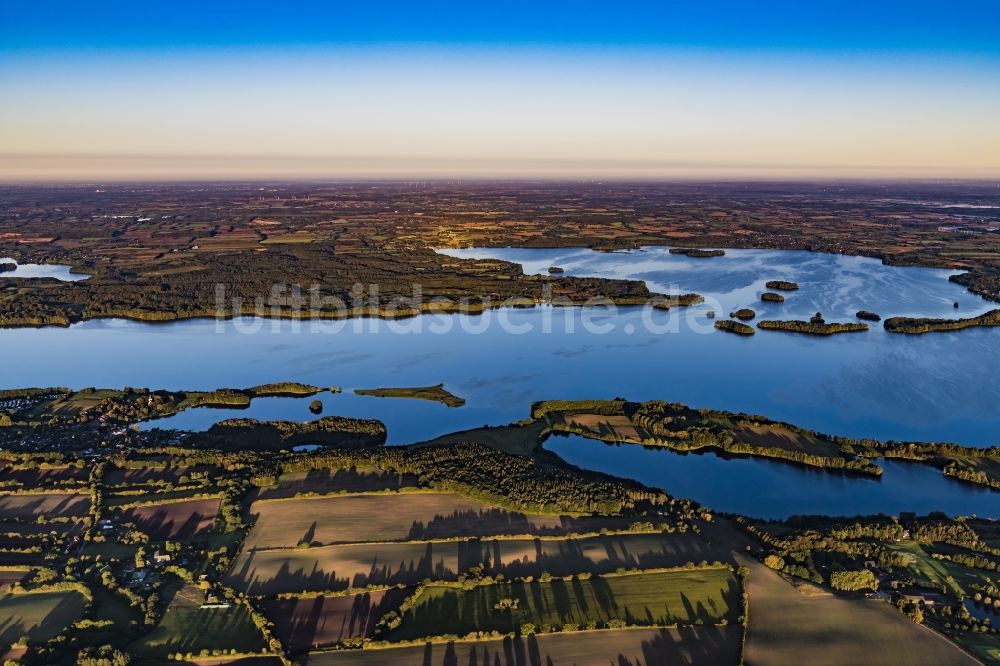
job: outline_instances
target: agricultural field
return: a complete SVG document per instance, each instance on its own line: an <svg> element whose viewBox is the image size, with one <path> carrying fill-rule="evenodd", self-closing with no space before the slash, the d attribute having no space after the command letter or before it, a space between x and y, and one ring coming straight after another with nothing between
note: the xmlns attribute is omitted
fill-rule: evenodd
<svg viewBox="0 0 1000 666"><path fill-rule="evenodd" d="M164 658L173 653L198 653L202 650L238 648L240 653L252 653L262 650L264 646L263 636L243 607L236 605L226 608L201 608L205 594L195 585L185 585L174 596L159 623L152 631L130 646L130 650L140 656L152 658Z"/></svg>
<svg viewBox="0 0 1000 666"><path fill-rule="evenodd" d="M8 467L0 469L0 482L13 482L28 488L46 485L69 484L79 484L86 483L90 474L90 469L83 466L76 466L61 465L57 466L41 466L21 469Z"/></svg>
<svg viewBox="0 0 1000 666"><path fill-rule="evenodd" d="M349 469L322 469L281 474L275 486L259 489L254 496L254 500L291 498L299 494L317 494L373 492L387 490L399 490L403 488L415 488L420 485L416 476L411 474L401 474L374 469L370 470L351 468Z"/></svg>
<svg viewBox="0 0 1000 666"><path fill-rule="evenodd" d="M1000 522L981 519L970 519L966 522L972 527L984 542L993 547L1000 547Z"/></svg>
<svg viewBox="0 0 1000 666"><path fill-rule="evenodd" d="M970 584L981 583L995 573L933 558L931 553L937 551L951 551L960 550L943 544L922 544L915 541L903 541L888 547L903 555L908 562L907 566L913 574L920 585L935 588L942 586L958 596L970 596Z"/></svg>
<svg viewBox="0 0 1000 666"><path fill-rule="evenodd" d="M98 389L97 390L81 391L58 397L51 401L38 405L33 415L40 417L48 415L53 415L65 418L75 418L99 405L104 399L117 397L122 393L118 390Z"/></svg>
<svg viewBox="0 0 1000 666"><path fill-rule="evenodd" d="M197 486L175 490L168 490L151 486L134 488L126 492L114 492L118 489L110 489L104 500L104 507L109 510L124 510L147 504L165 504L171 502L176 502L199 499L203 499L217 491L209 487ZM140 491L137 495L135 491Z"/></svg>
<svg viewBox="0 0 1000 666"><path fill-rule="evenodd" d="M443 634L465 635L471 632L486 631L511 632L529 624L540 627L584 626L619 621L632 626L659 626L677 624L716 624L722 622L735 623L741 614L739 583L729 569L720 567L567 580L557 579L546 582L515 582L477 587L469 590L445 586L428 585L405 613L401 626L390 634L390 640L409 640Z"/></svg>
<svg viewBox="0 0 1000 666"><path fill-rule="evenodd" d="M77 591L57 591L10 594L0 595L0 645L10 645L25 636L34 641L43 641L52 638L81 617L86 607L86 599Z"/></svg>
<svg viewBox="0 0 1000 666"><path fill-rule="evenodd" d="M304 666L380 666L387 663L396 666L453 666L457 665L506 666L544 665L559 666L714 666L738 663L741 627L737 625L683 627L672 629L630 629L586 631L537 635L471 642L450 642L407 647L317 653L304 656L301 660Z"/></svg>
<svg viewBox="0 0 1000 666"><path fill-rule="evenodd" d="M267 601L262 604L264 614L275 623L275 633L290 650L302 651L335 644L350 638L366 638L371 636L377 622L387 611L397 609L409 592L402 589L390 589L345 596L313 597Z"/></svg>
<svg viewBox="0 0 1000 666"><path fill-rule="evenodd" d="M22 536L45 535L55 534L61 536L68 536L82 533L84 529L83 525L81 521L74 521L64 522L60 521L41 524L37 523L0 522L0 534L14 532Z"/></svg>
<svg viewBox="0 0 1000 666"><path fill-rule="evenodd" d="M751 569L748 586L750 600L749 625L745 658L748 666L800 666L804 664L852 664L877 663L889 666L938 666L942 664L976 664L973 659L930 629L916 624L884 601L847 599L828 593L816 593L817 588L803 587L811 593L804 593L773 571L753 560L746 559L743 563Z"/></svg>
<svg viewBox="0 0 1000 666"><path fill-rule="evenodd" d="M42 515L48 518L81 518L87 515L90 508L91 501L89 494L75 493L33 493L16 495L8 494L0 494L0 520L8 520L33 521Z"/></svg>
<svg viewBox="0 0 1000 666"><path fill-rule="evenodd" d="M843 456L839 446L831 440L821 439L807 432L793 431L779 424L755 425L746 425L735 428L731 431L733 438L738 442L764 448L778 449L794 453L802 453L834 458Z"/></svg>
<svg viewBox="0 0 1000 666"><path fill-rule="evenodd" d="M166 483L175 484L182 483L187 479L197 476L209 475L218 468L208 465L187 466L183 465L157 465L152 463L148 466L133 468L113 468L106 471L104 479L105 486L129 486Z"/></svg>
<svg viewBox="0 0 1000 666"><path fill-rule="evenodd" d="M337 590L376 584L417 583L425 579L452 580L473 566L489 563L489 570L511 577L540 575L544 572L557 576L586 572L607 573L620 568L647 568L679 566L689 562L730 560L728 545L717 547L695 534L662 534L656 533L601 536L571 539L512 539L356 544L346 544L300 549L245 551L236 560L226 580L230 585L254 595L263 595L292 592Z"/></svg>
<svg viewBox="0 0 1000 666"><path fill-rule="evenodd" d="M120 521L128 523L134 523L139 530L149 535L152 540L188 539L213 532L220 506L220 498L205 498L157 504L126 509L120 513Z"/></svg>
<svg viewBox="0 0 1000 666"><path fill-rule="evenodd" d="M593 436L601 439L638 442L651 436L645 431L636 427L626 415L575 414L567 413L553 418L553 421L562 421L567 425L579 430L588 432Z"/></svg>
<svg viewBox="0 0 1000 666"><path fill-rule="evenodd" d="M531 533L554 534L566 533L572 525L585 525L592 522L595 530L600 528L601 519L577 520L556 516L530 515L503 510L481 502L450 493L426 492L413 492L255 502L249 509L256 522L246 541L245 549L292 547L304 542L316 545L365 542Z"/></svg>
<svg viewBox="0 0 1000 666"><path fill-rule="evenodd" d="M28 568L19 570L15 569L7 570L0 570L0 593L6 592L8 588L24 579L30 571Z"/></svg>

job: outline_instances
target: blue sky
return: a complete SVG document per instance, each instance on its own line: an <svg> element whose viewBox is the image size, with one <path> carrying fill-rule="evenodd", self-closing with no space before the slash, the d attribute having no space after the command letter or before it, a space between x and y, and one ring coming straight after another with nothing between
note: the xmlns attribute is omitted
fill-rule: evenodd
<svg viewBox="0 0 1000 666"><path fill-rule="evenodd" d="M0 10L0 178L11 179L97 177L439 175L682 177L911 176L1000 177L1000 2L515 2L499 3L257 2L60 2L5 0Z"/></svg>
<svg viewBox="0 0 1000 666"><path fill-rule="evenodd" d="M336 2L188 1L163 2L7 0L0 5L0 48L7 52L28 49L128 48L141 49L357 43L520 44L574 44L818 50L922 51L1000 55L1000 3L988 1L842 1L594 2Z"/></svg>

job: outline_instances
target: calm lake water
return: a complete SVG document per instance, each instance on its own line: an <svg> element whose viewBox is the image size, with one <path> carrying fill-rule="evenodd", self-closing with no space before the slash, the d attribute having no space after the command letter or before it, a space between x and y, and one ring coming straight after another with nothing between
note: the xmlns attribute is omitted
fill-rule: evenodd
<svg viewBox="0 0 1000 666"><path fill-rule="evenodd" d="M636 480L652 487L664 488L675 496L690 498L716 510L767 519L778 519L809 514L850 516L883 513L895 516L904 510L924 514L937 510L952 515L977 515L981 517L1000 518L1000 493L947 479L937 469L917 464L883 459L875 461L885 470L881 479L835 473L756 458L722 458L713 453L686 454L634 445L608 444L574 435L550 437L544 446L573 465Z"/></svg>
<svg viewBox="0 0 1000 666"><path fill-rule="evenodd" d="M70 266L57 264L18 264L16 269L11 272L0 273L0 279L7 278L52 278L63 281L78 281L88 279L90 275L79 273L73 273ZM7 263L17 263L13 259L0 257L0 264Z"/></svg>
<svg viewBox="0 0 1000 666"><path fill-rule="evenodd" d="M387 422L390 444L422 441L447 432L522 419L534 400L626 397L632 400L664 399L696 406L759 413L831 434L986 445L1000 442L1000 330L979 329L911 337L887 334L876 324L870 332L822 338L764 331L749 339L714 331L704 312L711 307L721 316L738 307L751 306L763 317L802 318L821 310L828 321L851 320L859 308L888 315L967 316L991 309L991 305L948 280L949 270L887 267L872 259L789 251L727 250L727 256L701 260L670 254L663 248L617 253L570 250L493 249L448 251L456 256L495 257L521 262L527 272L542 272L557 264L569 274L644 279L654 292L697 291L710 303L664 312L635 308L540 308L490 311L481 316L429 315L399 322L368 320L316 323L250 319L146 324L116 320L89 321L67 328L0 330L0 386L147 387L182 390L245 386L288 380L344 388L343 395L322 394L324 413L379 418ZM149 425L201 429L230 416L307 420L309 399L256 399L249 410L196 409ZM468 401L458 409L431 402L355 396L350 389L440 384ZM765 280L790 279L802 285L780 305L758 302ZM785 483L816 484L816 473L784 465ZM846 488L870 482L845 479Z"/></svg>

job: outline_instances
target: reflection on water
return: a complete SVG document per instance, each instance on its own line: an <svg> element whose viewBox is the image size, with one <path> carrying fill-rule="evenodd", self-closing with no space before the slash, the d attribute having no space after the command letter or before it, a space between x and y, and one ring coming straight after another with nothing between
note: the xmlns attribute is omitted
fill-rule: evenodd
<svg viewBox="0 0 1000 666"><path fill-rule="evenodd" d="M698 292L717 302L725 313L743 307L755 308L761 318L806 318L821 310L828 320L849 319L860 309L875 311L884 316L957 316L953 303L958 302L960 316L971 316L992 309L990 304L947 279L960 271L911 267L890 267L875 259L800 251L727 249L724 257L698 258L670 254L667 248L651 247L629 252L600 253L585 249L472 248L440 251L445 254L462 258L501 259L521 264L526 273L547 274L548 266L557 265L565 269L565 275L644 280L652 291L667 293ZM768 280L787 280L800 284L800 290L786 293L785 303L764 303L759 298Z"/></svg>
<svg viewBox="0 0 1000 666"><path fill-rule="evenodd" d="M315 331L307 324L271 321L252 334L241 333L254 322L202 320L151 325L117 320L88 321L68 328L0 330L4 359L0 388L27 386L139 386L177 390L241 387L286 380L341 387L420 386L441 383L468 403L454 410L432 402L323 395L324 413L379 418L387 422L390 443L417 441L452 431L524 419L532 401L557 398L665 399L700 406L762 414L829 433L856 437L994 444L1000 431L1000 373L1000 330L983 329L919 336L890 335L877 326L867 333L820 338L766 331L748 339L711 330L702 307L650 313L638 308L620 308L616 318L597 310L574 308L513 309L476 316L434 315L396 323L362 320L342 322L337 333ZM954 316L952 303L959 300L963 316L990 306L947 280L948 270L886 267L871 259L784 251L728 250L725 258L693 259L655 250L625 253L600 253L587 250L492 250L476 252L520 260L534 273L559 264L570 274L642 277L655 289L695 290L718 302L724 311L749 304L769 316L802 317L821 309L830 321L847 319L862 307L879 312ZM308 420L308 400L260 399L238 416ZM784 305L754 303L768 279L789 279L801 284ZM201 428L230 415L222 410L198 409L158 423ZM611 324L609 333L587 332L584 319ZM508 330L526 326L532 331L518 334Z"/></svg>
<svg viewBox="0 0 1000 666"><path fill-rule="evenodd" d="M11 278L50 278L65 281L80 281L89 278L87 274L71 272L71 267L67 265L53 264L18 264L14 271L0 273L0 279ZM0 258L0 264L9 263L17 263L11 258Z"/></svg>
<svg viewBox="0 0 1000 666"><path fill-rule="evenodd" d="M767 519L777 519L809 514L849 516L879 514L895 515L908 510L922 515L938 510L951 515L977 515L981 517L1000 518L1000 493L949 479L931 467L894 460L877 460L885 470L882 479L836 473L757 458L722 458L713 453L685 454L633 445L611 445L574 435L551 437L544 446L573 465L635 480L649 486L665 489L674 496L691 498L712 509Z"/></svg>

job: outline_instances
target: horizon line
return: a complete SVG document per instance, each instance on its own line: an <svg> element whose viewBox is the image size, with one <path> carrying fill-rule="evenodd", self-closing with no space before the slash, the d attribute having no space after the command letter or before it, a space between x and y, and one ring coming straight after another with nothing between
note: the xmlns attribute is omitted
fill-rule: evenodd
<svg viewBox="0 0 1000 666"><path fill-rule="evenodd" d="M607 158L603 159L411 157L238 154L218 155L173 154L107 154L0 153L0 183L7 185L54 183L76 184L103 183L256 182L353 182L427 180L511 181L718 182L723 181L742 182L919 181L923 180L988 181L1000 180L1000 167L945 167L930 165L830 165L794 163L759 163L688 160Z"/></svg>

